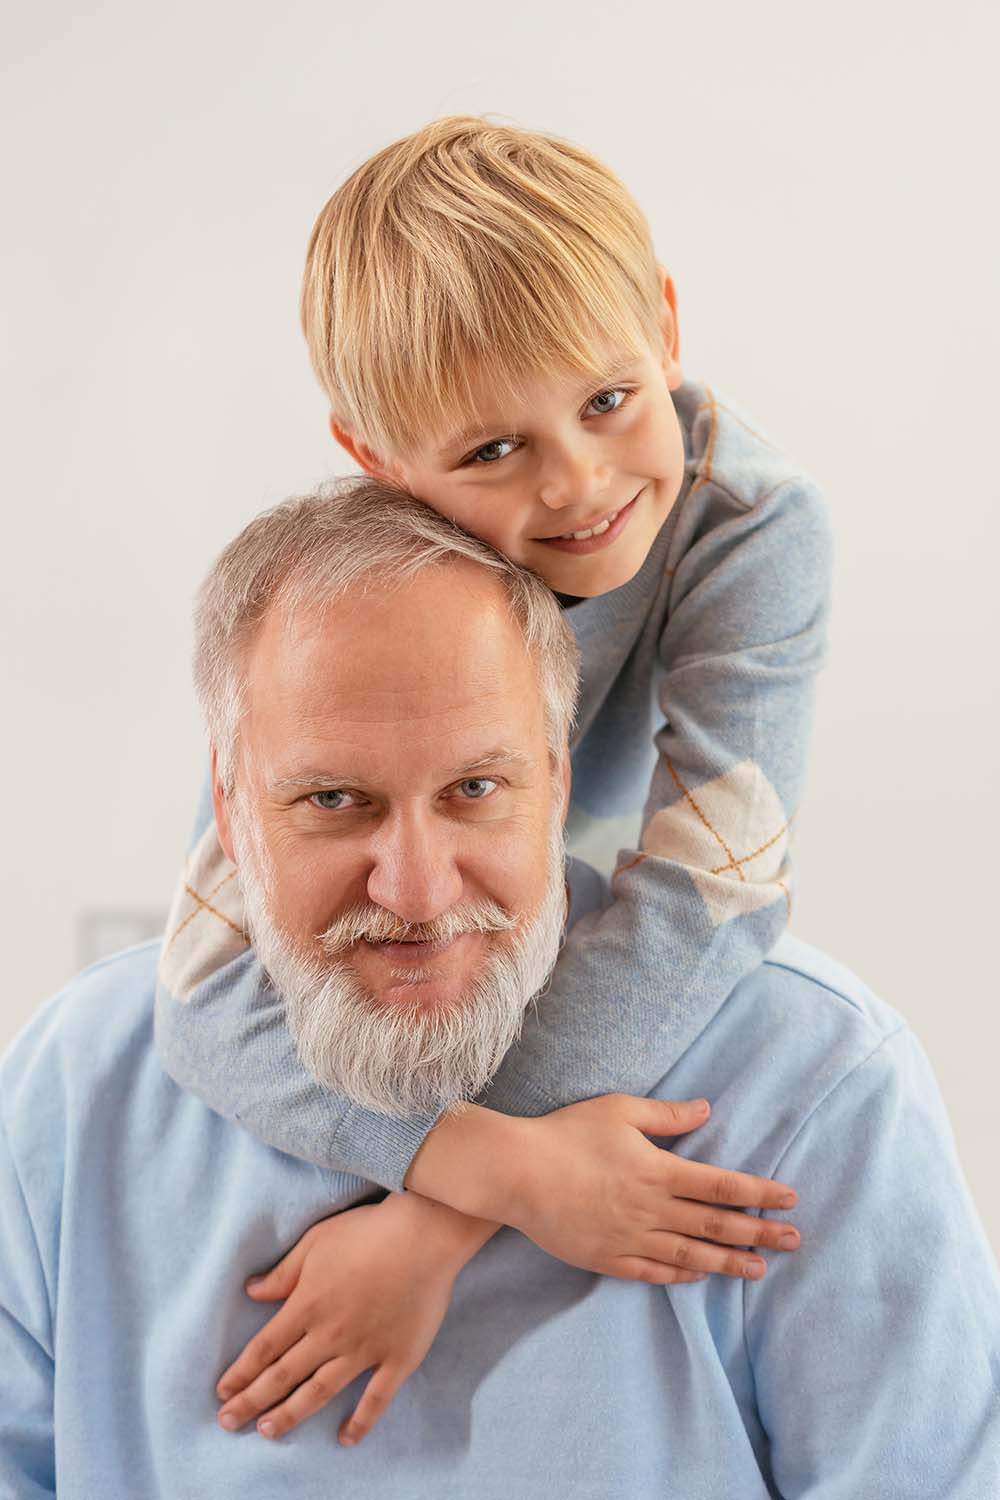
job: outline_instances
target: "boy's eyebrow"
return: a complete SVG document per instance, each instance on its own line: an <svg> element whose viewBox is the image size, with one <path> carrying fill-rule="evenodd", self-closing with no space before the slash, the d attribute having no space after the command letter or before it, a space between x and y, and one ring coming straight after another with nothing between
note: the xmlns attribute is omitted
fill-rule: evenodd
<svg viewBox="0 0 1000 1500"><path fill-rule="evenodd" d="M491 432L503 434L509 429L501 419L495 422L482 421L477 419L448 440L438 451L438 457L449 457L457 450L463 450L473 443L475 439ZM624 377L638 361L639 355L619 352L612 357L615 366L596 382L591 378L580 381L580 395L597 391Z"/></svg>
<svg viewBox="0 0 1000 1500"><path fill-rule="evenodd" d="M438 456L444 458L452 456L457 452L461 452L471 445L476 438L482 436L491 431L500 432L503 428L503 423L499 422L491 426L487 422L476 421L446 441L444 445L438 450Z"/></svg>

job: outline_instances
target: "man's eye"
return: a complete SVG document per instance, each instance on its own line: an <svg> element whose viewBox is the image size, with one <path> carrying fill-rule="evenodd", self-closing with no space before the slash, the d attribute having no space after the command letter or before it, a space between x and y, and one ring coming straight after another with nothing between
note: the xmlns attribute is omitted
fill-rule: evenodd
<svg viewBox="0 0 1000 1500"><path fill-rule="evenodd" d="M311 804L324 810L339 810L350 805L351 794L338 789L329 789L312 794L308 799Z"/></svg>
<svg viewBox="0 0 1000 1500"><path fill-rule="evenodd" d="M507 455L515 449L515 441L511 436L500 439L494 440L476 450L471 456L471 463L493 464Z"/></svg>
<svg viewBox="0 0 1000 1500"><path fill-rule="evenodd" d="M615 388L597 393L588 403L587 409L595 414L607 414L620 408L628 398L629 393L621 388Z"/></svg>
<svg viewBox="0 0 1000 1500"><path fill-rule="evenodd" d="M459 783L460 790L465 800L481 800L489 795L492 789L497 786L497 782L488 778L468 778Z"/></svg>

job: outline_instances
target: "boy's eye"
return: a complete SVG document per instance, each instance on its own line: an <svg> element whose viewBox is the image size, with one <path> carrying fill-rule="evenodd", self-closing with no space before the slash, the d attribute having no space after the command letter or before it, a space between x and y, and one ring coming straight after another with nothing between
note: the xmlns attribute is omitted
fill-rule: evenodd
<svg viewBox="0 0 1000 1500"><path fill-rule="evenodd" d="M351 805L352 794L339 789L326 789L311 795L308 799L309 803L323 810L337 811Z"/></svg>
<svg viewBox="0 0 1000 1500"><path fill-rule="evenodd" d="M459 789L465 800L481 800L488 796L497 785L497 781L487 778L474 777L466 779L459 783Z"/></svg>
<svg viewBox="0 0 1000 1500"><path fill-rule="evenodd" d="M507 456L515 448L515 440L511 437L506 437L489 442L478 449L471 455L471 462L476 463L490 464Z"/></svg>
<svg viewBox="0 0 1000 1500"><path fill-rule="evenodd" d="M618 409L627 400L628 392L621 388L616 388L597 393L588 404L588 410L592 410L596 414L606 414Z"/></svg>

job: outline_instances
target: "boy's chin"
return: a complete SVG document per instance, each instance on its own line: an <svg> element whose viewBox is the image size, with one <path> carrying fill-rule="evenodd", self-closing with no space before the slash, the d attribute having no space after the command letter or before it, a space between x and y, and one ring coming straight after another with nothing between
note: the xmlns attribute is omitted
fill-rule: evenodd
<svg viewBox="0 0 1000 1500"><path fill-rule="evenodd" d="M614 591L630 582L641 571L649 552L648 545L645 549L635 548L629 556L614 560L602 559L599 565L591 568L566 568L564 577L550 577L545 580L556 593L575 598L594 598Z"/></svg>

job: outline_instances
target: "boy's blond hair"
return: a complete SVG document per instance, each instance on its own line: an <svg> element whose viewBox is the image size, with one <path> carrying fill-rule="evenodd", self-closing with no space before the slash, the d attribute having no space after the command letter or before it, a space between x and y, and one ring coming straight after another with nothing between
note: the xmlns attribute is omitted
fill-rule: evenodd
<svg viewBox="0 0 1000 1500"><path fill-rule="evenodd" d="M308 251L301 301L302 322L314 368L327 394L335 423L383 457L404 456L420 443L476 416L470 385L477 377L502 394L515 391L519 377L544 369L569 369L604 379L609 352L627 358L644 338L659 347L664 294L647 223L620 180L589 154L561 140L467 116L440 119L373 156L332 195L315 224Z"/></svg>

